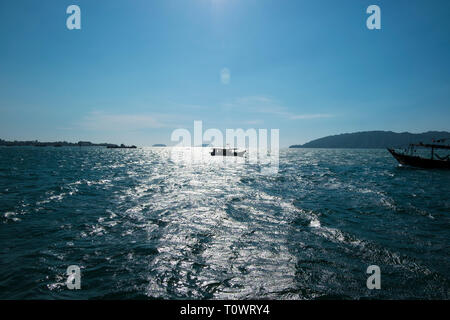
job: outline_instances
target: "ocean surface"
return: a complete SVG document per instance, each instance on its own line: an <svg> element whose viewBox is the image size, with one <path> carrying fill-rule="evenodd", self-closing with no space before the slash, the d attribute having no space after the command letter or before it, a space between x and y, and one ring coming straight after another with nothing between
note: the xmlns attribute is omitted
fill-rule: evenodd
<svg viewBox="0 0 450 320"><path fill-rule="evenodd" d="M0 299L360 299L450 299L450 171L401 168L386 150L282 149L280 153L278 174L262 174L259 166L237 158L206 157L200 162L175 161L169 148L144 148L132 150L114 150L97 147L0 147ZM77 264L81 269L81 290L69 290L66 286L66 268ZM381 269L381 290L368 290L366 268L375 264Z"/></svg>

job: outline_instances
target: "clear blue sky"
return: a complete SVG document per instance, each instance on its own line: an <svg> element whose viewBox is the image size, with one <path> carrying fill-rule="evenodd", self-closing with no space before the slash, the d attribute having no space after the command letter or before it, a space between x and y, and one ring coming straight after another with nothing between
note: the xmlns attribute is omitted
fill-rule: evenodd
<svg viewBox="0 0 450 320"><path fill-rule="evenodd" d="M430 130L450 130L450 1L276 0L139 0L65 1L3 0L0 4L0 138L107 142L146 145L157 143L169 143L172 130L178 128L192 128L194 120L203 120L205 128L279 128L281 147L333 134L370 130L385 130L419 132ZM366 9L371 3L381 6L382 29L371 31L366 28ZM72 3L81 7L82 29L69 31L66 27L66 9Z"/></svg>

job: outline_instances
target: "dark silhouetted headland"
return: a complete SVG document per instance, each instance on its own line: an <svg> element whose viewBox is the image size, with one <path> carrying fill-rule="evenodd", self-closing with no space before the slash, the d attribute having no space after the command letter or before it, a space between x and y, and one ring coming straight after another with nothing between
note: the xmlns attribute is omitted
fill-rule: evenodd
<svg viewBox="0 0 450 320"><path fill-rule="evenodd" d="M431 131L423 133L414 134L409 132L397 133L390 131L368 131L364 132L348 133L330 136L325 137L311 141L302 145L293 145L289 148L383 148L395 146L404 146L413 143L421 142L426 143L431 143L435 139L450 139L450 132L442 131Z"/></svg>
<svg viewBox="0 0 450 320"><path fill-rule="evenodd" d="M0 139L0 146L26 146L47 147L51 147L76 146L84 147L99 146L107 147L116 146L115 144L107 143L98 143L98 144L87 141L81 141L74 143L65 141L51 142L41 142L37 140L27 141L8 141Z"/></svg>

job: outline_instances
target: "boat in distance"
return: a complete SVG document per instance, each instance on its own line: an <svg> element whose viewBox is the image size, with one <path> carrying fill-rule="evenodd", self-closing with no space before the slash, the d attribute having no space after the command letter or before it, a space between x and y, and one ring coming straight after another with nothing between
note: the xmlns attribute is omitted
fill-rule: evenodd
<svg viewBox="0 0 450 320"><path fill-rule="evenodd" d="M138 148L134 145L130 146L127 146L123 144L119 145L121 146L117 145L108 145L107 148L110 149L135 149Z"/></svg>
<svg viewBox="0 0 450 320"><path fill-rule="evenodd" d="M393 156L400 164L405 165L416 167L431 169L450 169L450 155L442 156L436 153L436 150L450 150L450 146L441 144L430 144L419 143L415 144L410 144L406 150L402 152L397 151L392 148L387 148L388 150ZM429 149L431 150L430 156L429 158L421 156L415 154L417 148L419 147ZM445 139L441 139L434 142L441 142L445 141Z"/></svg>
<svg viewBox="0 0 450 320"><path fill-rule="evenodd" d="M246 150L240 150L237 148L213 148L211 152L210 151L211 156L232 156L243 157L246 152Z"/></svg>

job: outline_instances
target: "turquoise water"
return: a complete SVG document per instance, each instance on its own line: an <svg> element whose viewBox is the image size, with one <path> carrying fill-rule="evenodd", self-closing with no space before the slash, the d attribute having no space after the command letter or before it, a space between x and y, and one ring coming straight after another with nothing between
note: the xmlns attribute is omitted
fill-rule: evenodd
<svg viewBox="0 0 450 320"><path fill-rule="evenodd" d="M169 148L147 148L132 150L113 150L101 148L72 148L0 147L0 299L116 298L227 299L267 298L271 299L364 298L404 299L409 298L448 299L450 295L449 241L450 237L450 172L399 167L386 150L345 150L289 149L281 150L279 174L264 176L257 165L236 159L228 161L207 158L198 164L172 160ZM68 265L78 265L81 269L81 290L68 290L64 283ZM368 265L378 265L381 270L381 290L369 290L366 286Z"/></svg>

